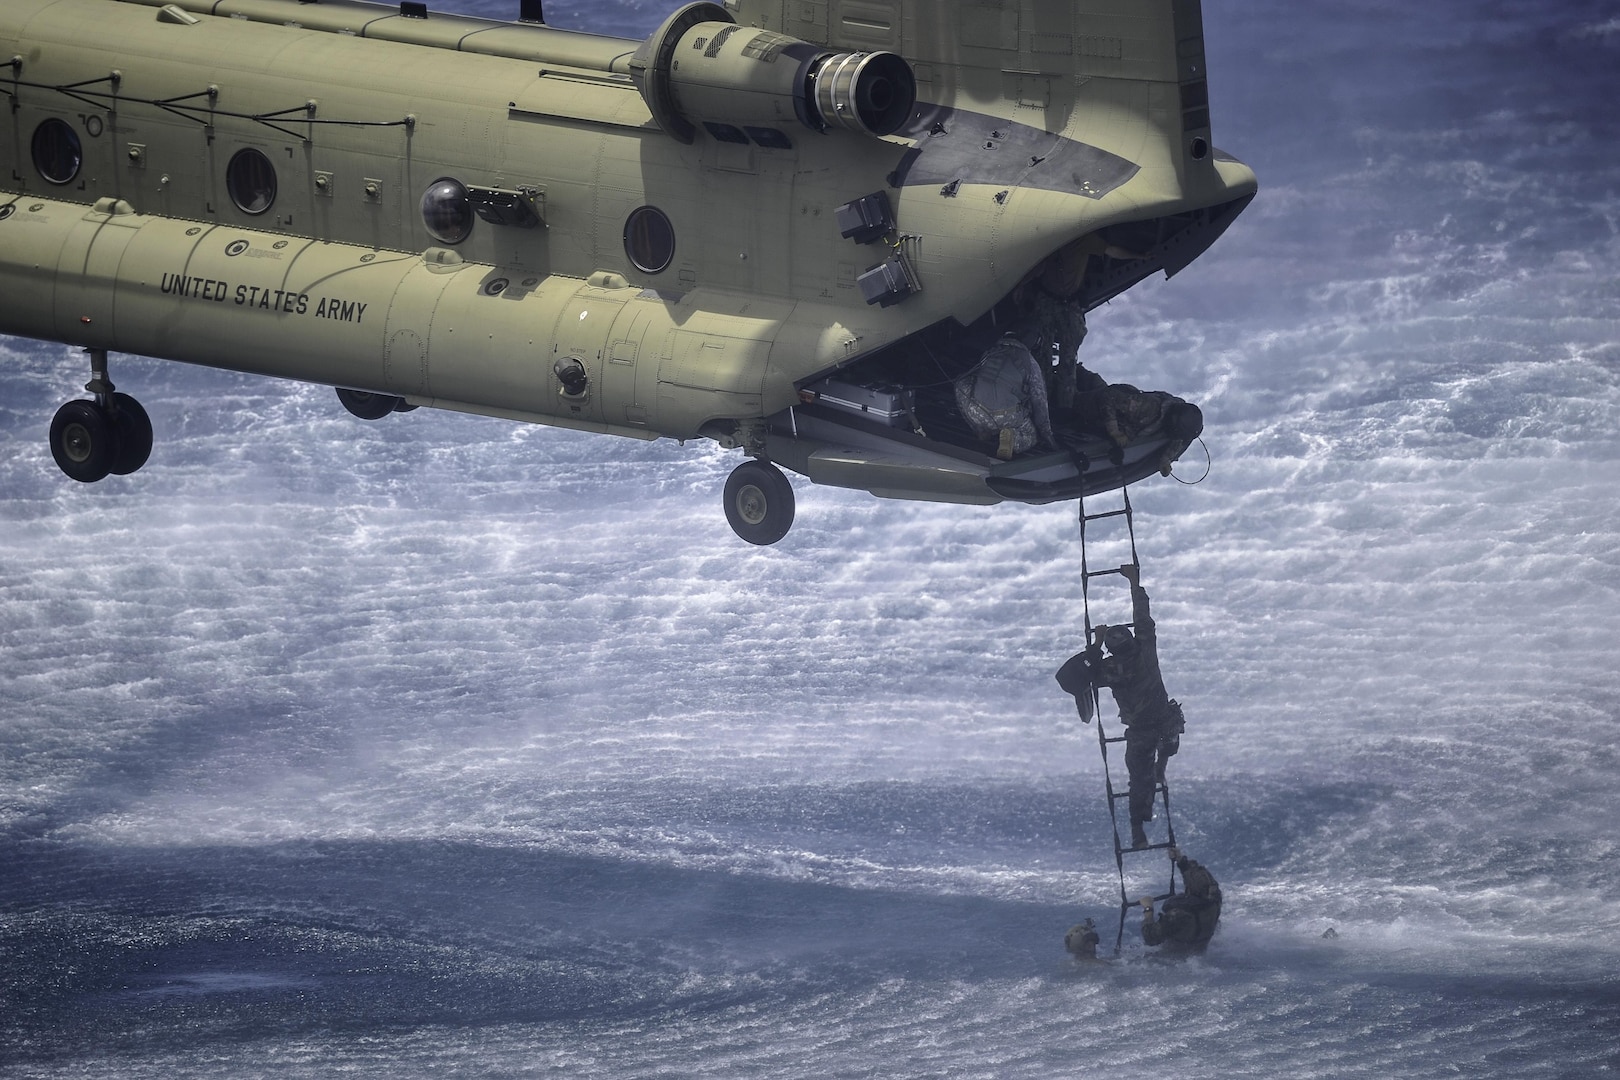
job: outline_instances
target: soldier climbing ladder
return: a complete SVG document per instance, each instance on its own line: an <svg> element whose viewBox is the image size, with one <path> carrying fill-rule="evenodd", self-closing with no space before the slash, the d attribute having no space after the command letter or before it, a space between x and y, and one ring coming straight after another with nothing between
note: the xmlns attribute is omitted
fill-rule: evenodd
<svg viewBox="0 0 1620 1080"><path fill-rule="evenodd" d="M1111 735L1100 714L1100 685L1089 670L1082 686L1060 671L1059 680L1075 696L1082 720L1097 719L1097 735L1103 766L1107 803L1113 830L1115 859L1119 877L1119 920L1114 952L1121 951L1125 919L1143 891L1127 891L1126 856L1159 852L1176 846L1168 782L1164 779L1162 759L1155 772L1151 802L1163 817L1166 839L1162 842L1123 844L1117 810L1120 801L1130 801L1130 791L1115 788L1109 750L1127 742L1126 734ZM1080 502L1081 577L1085 639L1089 652L1100 648L1103 626L1093 623L1092 586L1101 579L1122 578L1135 590L1140 568L1136 545L1132 507L1127 488L1120 488L1118 507L1093 512L1083 496ZM1093 569L1093 550L1099 546L1118 550L1128 549L1129 559L1116 559L1104 569ZM1152 892L1156 903L1176 894L1176 868L1172 860L1166 892ZM1099 536L1098 532L1114 526L1113 536ZM1145 628L1136 626L1133 618L1128 624L1139 635ZM1063 670L1071 673L1074 659ZM1121 626L1124 620L1109 625Z"/></svg>

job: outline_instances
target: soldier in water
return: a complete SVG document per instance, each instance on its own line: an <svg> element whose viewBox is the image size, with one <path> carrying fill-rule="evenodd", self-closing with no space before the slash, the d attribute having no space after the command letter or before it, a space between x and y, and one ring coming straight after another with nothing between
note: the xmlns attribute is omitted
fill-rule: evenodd
<svg viewBox="0 0 1620 1080"><path fill-rule="evenodd" d="M1145 944L1155 946L1168 943L1189 951L1202 952L1213 936L1220 916L1222 900L1220 887L1208 870L1172 846L1169 850L1170 858L1182 875L1183 892L1165 899L1156 917L1152 897L1146 897L1141 900L1144 911L1141 933Z"/></svg>
<svg viewBox="0 0 1620 1080"><path fill-rule="evenodd" d="M1156 786L1164 782L1167 759L1178 751L1185 720L1179 703L1169 698L1164 686L1157 657L1155 625L1150 613L1148 595L1139 582L1139 568L1129 564L1119 569L1132 587L1134 633L1126 626L1098 626L1095 631L1102 644L1094 642L1082 653L1070 659L1057 674L1058 683L1075 696L1083 719L1089 720L1090 686L1105 686L1111 688L1125 732L1125 761L1129 776L1129 799L1132 847L1148 846L1145 824L1152 819Z"/></svg>
<svg viewBox="0 0 1620 1080"><path fill-rule="evenodd" d="M1100 936L1095 927L1094 919L1088 917L1069 929L1064 940L1066 950L1078 961L1095 961L1100 959L1097 955L1097 949L1100 943Z"/></svg>

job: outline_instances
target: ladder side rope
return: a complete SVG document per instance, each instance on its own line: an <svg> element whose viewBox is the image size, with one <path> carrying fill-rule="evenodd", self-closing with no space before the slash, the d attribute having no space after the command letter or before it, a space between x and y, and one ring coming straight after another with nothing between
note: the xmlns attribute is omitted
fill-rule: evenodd
<svg viewBox="0 0 1620 1080"><path fill-rule="evenodd" d="M1093 681L1088 690L1092 700L1092 714L1096 721L1099 750L1104 771L1105 793L1114 842L1114 850L1119 886L1120 914L1114 952L1118 955L1122 947L1124 922L1129 903L1125 886L1123 864L1123 850L1119 840L1119 830L1116 805L1118 800L1113 786L1108 751L1108 739L1100 707L1100 687ZM1085 496L1081 495L1078 511L1081 555L1081 578L1084 626L1084 647L1090 647L1095 629L1090 610L1090 585L1093 577L1089 563L1088 523L1095 518L1117 516L1113 513L1093 515L1087 514ZM1127 501L1124 512L1129 527L1129 505ZM1131 539L1134 559L1134 534Z"/></svg>

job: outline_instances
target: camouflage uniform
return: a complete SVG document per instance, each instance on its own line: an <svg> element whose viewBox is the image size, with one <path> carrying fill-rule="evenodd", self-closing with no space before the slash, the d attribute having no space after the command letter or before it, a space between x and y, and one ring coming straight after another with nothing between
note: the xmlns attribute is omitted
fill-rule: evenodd
<svg viewBox="0 0 1620 1080"><path fill-rule="evenodd" d="M959 410L978 438L997 443L999 456L1005 460L1042 442L1049 446L1056 447L1051 427L1044 374L1026 346L1015 337L1008 335L991 347L973 370L956 382L955 391Z"/></svg>
<svg viewBox="0 0 1620 1080"><path fill-rule="evenodd" d="M1179 737L1185 725L1180 706L1169 698L1162 680L1156 648L1156 628L1149 609L1149 599L1145 589L1133 581L1132 590L1135 647L1128 653L1103 656L1100 644L1088 647L1087 654L1094 684L1111 688L1125 732L1126 747L1125 760L1130 779L1129 804L1134 837L1143 823L1151 819L1156 784L1163 782L1166 760L1179 750Z"/></svg>
<svg viewBox="0 0 1620 1080"><path fill-rule="evenodd" d="M1051 399L1059 411L1066 413L1075 409L1079 366L1078 353L1088 331L1085 312L1080 304L1053 294L1037 283L1031 286L1027 306L1029 313L1024 331L1019 336L1043 369L1048 367L1055 352L1058 363L1052 378Z"/></svg>
<svg viewBox="0 0 1620 1080"><path fill-rule="evenodd" d="M1049 387L1049 398L1058 415L1091 435L1108 437L1116 447L1110 458L1121 465L1123 448L1145 437L1162 435L1171 439L1158 464L1167 476L1173 463L1202 430L1202 414L1192 405L1161 391L1145 392L1129 384L1110 384L1079 362L1078 352L1087 335L1086 311L1079 298L1090 258L1101 255L1133 259L1132 253L1111 248L1094 234L1070 244L1048 259L1023 287L1018 302L1023 318L1018 337L1029 350Z"/></svg>
<svg viewBox="0 0 1620 1080"><path fill-rule="evenodd" d="M1156 919L1150 906L1145 914L1142 926L1143 941L1150 947L1168 942L1195 951L1202 951L1213 936L1221 912L1222 898L1220 887L1209 871L1200 864L1182 854L1175 861L1183 877L1183 892L1165 900Z"/></svg>

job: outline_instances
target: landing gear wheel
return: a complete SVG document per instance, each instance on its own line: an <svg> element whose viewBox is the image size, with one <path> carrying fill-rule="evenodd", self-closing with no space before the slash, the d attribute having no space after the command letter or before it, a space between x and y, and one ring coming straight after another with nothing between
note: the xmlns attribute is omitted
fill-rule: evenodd
<svg viewBox="0 0 1620 1080"><path fill-rule="evenodd" d="M738 466L729 476L724 489L724 504L728 522L740 538L754 545L770 545L782 539L793 524L795 512L795 500L791 484L778 468L766 461L749 460Z"/></svg>
<svg viewBox="0 0 1620 1080"><path fill-rule="evenodd" d="M93 401L75 400L66 403L56 412L51 425L49 440L54 460L66 475L80 482L92 483L106 478L119 455L119 442L116 427L108 414Z"/></svg>
<svg viewBox="0 0 1620 1080"><path fill-rule="evenodd" d="M336 393L341 403L353 415L364 420L377 420L395 411L401 411L400 406L405 405L404 400L396 396L342 388L337 388Z"/></svg>
<svg viewBox="0 0 1620 1080"><path fill-rule="evenodd" d="M128 475L137 471L148 461L153 445L153 429L147 413L137 400L125 393L114 393L113 398L112 424L116 433L117 447L109 472L118 475Z"/></svg>

